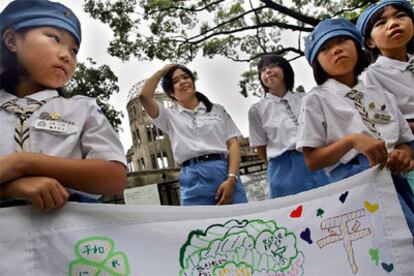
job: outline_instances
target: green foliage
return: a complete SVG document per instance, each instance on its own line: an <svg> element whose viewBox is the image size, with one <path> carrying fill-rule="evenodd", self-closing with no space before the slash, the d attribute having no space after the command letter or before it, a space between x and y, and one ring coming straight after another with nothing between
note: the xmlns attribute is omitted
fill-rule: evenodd
<svg viewBox="0 0 414 276"><path fill-rule="evenodd" d="M111 42L108 50L111 55L119 57L123 60L127 60L131 54L134 55L138 55L139 53L138 49L144 47L140 41L140 36L138 32L140 21L133 12L137 2L134 0L104 1L93 1L85 0L84 10L89 13L91 16L100 20L104 23L108 24L113 31L115 39ZM136 37L139 41L135 42Z"/></svg>
<svg viewBox="0 0 414 276"><path fill-rule="evenodd" d="M98 104L101 108L113 128L117 132L120 130L121 120L123 116L122 112L115 110L113 106L109 104L109 99L112 94L120 92L117 83L118 79L108 65L104 65L97 67L96 62L89 58L88 59L89 66L83 63L78 63L78 67L72 79L65 89L70 96L81 95L96 98Z"/></svg>
<svg viewBox="0 0 414 276"><path fill-rule="evenodd" d="M362 8L377 0L242 0L91 0L85 0L85 11L110 26L114 34L114 39L110 44L109 53L123 60L133 57L143 60L150 60L157 59L165 61L186 63L191 61L200 54L206 57L212 58L218 55L224 56L234 61L249 62L253 71L258 58L262 55L268 53L274 53L284 55L291 60L303 56L303 38L323 19L342 16L355 21ZM253 74L242 74L242 79L239 84L243 95L254 94L261 95L260 86L248 84L256 77L252 78ZM289 37L293 42L287 43L285 39L287 31L293 31L293 36L289 32Z"/></svg>

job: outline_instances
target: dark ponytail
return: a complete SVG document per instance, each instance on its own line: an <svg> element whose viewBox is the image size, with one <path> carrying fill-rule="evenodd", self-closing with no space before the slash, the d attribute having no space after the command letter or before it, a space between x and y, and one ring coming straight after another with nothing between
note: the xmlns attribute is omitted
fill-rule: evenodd
<svg viewBox="0 0 414 276"><path fill-rule="evenodd" d="M198 101L199 101L203 102L206 107L207 111L207 113L210 112L213 106L213 104L205 95L200 92L196 92L195 95Z"/></svg>

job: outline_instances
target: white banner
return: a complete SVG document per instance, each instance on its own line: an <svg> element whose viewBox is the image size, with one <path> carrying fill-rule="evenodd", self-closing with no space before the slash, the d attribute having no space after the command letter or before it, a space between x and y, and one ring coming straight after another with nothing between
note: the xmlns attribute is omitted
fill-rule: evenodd
<svg viewBox="0 0 414 276"><path fill-rule="evenodd" d="M253 203L220 207L181 207L87 204L69 203L62 210L49 214L42 214L27 206L0 209L0 275L6 275L154 275L215 275L219 276L236 275L240 276L255 275L279 276L286 275L414 275L414 250L412 238L402 213L389 172L372 169L346 180L293 196Z"/></svg>

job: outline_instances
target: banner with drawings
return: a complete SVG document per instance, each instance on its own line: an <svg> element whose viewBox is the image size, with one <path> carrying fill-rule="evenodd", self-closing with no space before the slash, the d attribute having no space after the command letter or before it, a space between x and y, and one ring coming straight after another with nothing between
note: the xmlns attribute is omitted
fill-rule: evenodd
<svg viewBox="0 0 414 276"><path fill-rule="evenodd" d="M2 275L166 275L236 275L240 276L255 275L265 276L306 275L414 275L414 249L412 240L388 172L372 169L349 179L314 190L283 198L246 204L220 207L179 207L89 204L70 203L61 210L48 214L42 214L27 206L0 209L0 270Z"/></svg>

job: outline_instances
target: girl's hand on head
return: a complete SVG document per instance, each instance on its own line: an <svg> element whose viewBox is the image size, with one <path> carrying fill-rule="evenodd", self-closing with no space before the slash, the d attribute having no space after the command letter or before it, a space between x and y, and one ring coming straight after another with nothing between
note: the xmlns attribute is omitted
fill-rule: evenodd
<svg viewBox="0 0 414 276"><path fill-rule="evenodd" d="M176 66L177 66L177 64L171 63L169 64L164 65L164 67L163 68L159 70L162 75L163 76L167 74L171 69L172 68Z"/></svg>
<svg viewBox="0 0 414 276"><path fill-rule="evenodd" d="M236 179L234 177L230 177L224 181L219 187L216 194L216 199L217 205L222 205L231 204L232 202L233 195L234 189L236 183Z"/></svg>
<svg viewBox="0 0 414 276"><path fill-rule="evenodd" d="M380 164L380 169L383 169L387 165L388 155L387 149L384 141L380 140L364 134L353 134L352 139L353 147L365 156L366 156L368 160L371 167Z"/></svg>
<svg viewBox="0 0 414 276"><path fill-rule="evenodd" d="M414 160L412 160L410 154L407 152L403 150L399 149L393 149L389 154L388 163L387 161L387 166L391 171L392 173L397 175L402 172L404 173L407 172L411 171L414 167Z"/></svg>
<svg viewBox="0 0 414 276"><path fill-rule="evenodd" d="M69 198L69 194L65 187L64 187L56 180L52 178L40 176L31 176L29 177L22 177L11 181L3 185L2 189L3 195L19 199L24 199L28 201L37 209L44 212L48 212L60 208L65 205Z"/></svg>

